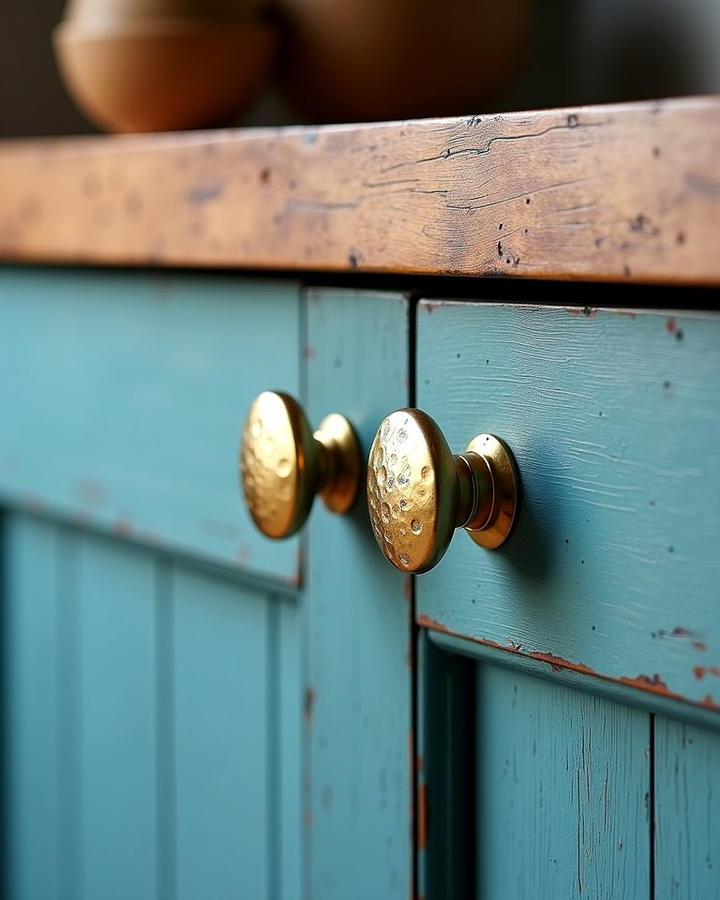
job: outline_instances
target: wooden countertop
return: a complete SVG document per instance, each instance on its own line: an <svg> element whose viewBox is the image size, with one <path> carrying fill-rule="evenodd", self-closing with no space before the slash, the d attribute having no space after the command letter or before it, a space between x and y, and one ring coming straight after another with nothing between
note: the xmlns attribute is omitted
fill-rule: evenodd
<svg viewBox="0 0 720 900"><path fill-rule="evenodd" d="M224 267L302 271L477 275L720 285L720 96L710 96L630 104L370 125L266 130L230 130L158 135L12 141L0 144L0 260L125 265Z"/></svg>

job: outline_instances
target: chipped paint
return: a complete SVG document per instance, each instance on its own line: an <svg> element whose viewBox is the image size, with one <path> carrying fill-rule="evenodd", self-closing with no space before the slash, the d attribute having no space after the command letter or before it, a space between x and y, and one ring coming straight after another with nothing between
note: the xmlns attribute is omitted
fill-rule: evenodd
<svg viewBox="0 0 720 900"><path fill-rule="evenodd" d="M554 671L567 670L598 678L608 682L625 685L693 705L700 705L720 711L720 707L709 694L701 701L692 700L669 689L657 673L650 676L644 674L615 677L603 674L592 668L581 663L571 661L550 653L524 651L522 646L513 642L506 645L490 639L475 637L453 630L421 613L416 620L419 626L444 633L450 636L467 640L484 646L547 663Z"/></svg>
<svg viewBox="0 0 720 900"><path fill-rule="evenodd" d="M124 518L118 518L112 523L111 530L117 536L126 538L131 536L133 532L132 526L129 520Z"/></svg>
<svg viewBox="0 0 720 900"><path fill-rule="evenodd" d="M691 646L696 650L702 652L707 652L707 645L702 641L697 638L701 637L695 632L681 626L677 626L670 631L661 629L653 634L653 638L656 634L659 638L674 637L687 638L691 640Z"/></svg>
<svg viewBox="0 0 720 900"><path fill-rule="evenodd" d="M720 677L720 667L714 666L703 666L699 665L693 667L693 672L696 679L701 681L707 674Z"/></svg>
<svg viewBox="0 0 720 900"><path fill-rule="evenodd" d="M417 829L417 847L418 851L423 851L427 848L428 808L428 785L423 783L419 785L418 790Z"/></svg>

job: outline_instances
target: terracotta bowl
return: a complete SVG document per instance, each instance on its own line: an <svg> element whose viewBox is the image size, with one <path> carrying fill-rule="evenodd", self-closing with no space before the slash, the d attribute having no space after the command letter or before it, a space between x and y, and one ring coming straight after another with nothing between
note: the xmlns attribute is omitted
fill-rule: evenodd
<svg viewBox="0 0 720 900"><path fill-rule="evenodd" d="M250 103L269 74L276 44L275 30L264 22L251 19L240 21L164 18L160 19L136 19L116 24L86 26L73 19L57 26L53 36L56 54L64 81L75 102L90 120L110 131L133 132L176 130L227 124Z"/></svg>

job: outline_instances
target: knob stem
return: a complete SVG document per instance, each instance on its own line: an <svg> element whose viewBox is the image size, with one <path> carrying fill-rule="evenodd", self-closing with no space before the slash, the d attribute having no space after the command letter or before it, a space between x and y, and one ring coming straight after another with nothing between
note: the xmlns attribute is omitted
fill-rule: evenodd
<svg viewBox="0 0 720 900"><path fill-rule="evenodd" d="M456 526L476 530L485 528L492 515L493 510L494 488L492 472L486 458L473 452L456 455L454 459L457 477L459 498L457 508Z"/></svg>
<svg viewBox="0 0 720 900"><path fill-rule="evenodd" d="M361 485L362 462L359 441L349 421L343 416L333 413L323 419L313 437L318 450L318 459L317 492L329 510L338 514L346 513L353 506Z"/></svg>

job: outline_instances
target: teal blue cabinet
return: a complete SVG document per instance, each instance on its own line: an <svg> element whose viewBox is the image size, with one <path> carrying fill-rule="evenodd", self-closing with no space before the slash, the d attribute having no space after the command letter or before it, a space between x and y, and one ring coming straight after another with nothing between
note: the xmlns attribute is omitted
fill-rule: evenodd
<svg viewBox="0 0 720 900"><path fill-rule="evenodd" d="M600 310L483 302L414 301L396 292L305 287L291 281L222 274L9 268L0 269L0 533L3 618L3 729L6 894L14 900L355 900L395 898L715 898L720 896L720 591L720 475L720 320L715 314ZM522 479L523 505L515 535L499 552L484 552L460 532L436 570L413 580L390 568L376 548L363 498L347 518L316 504L300 537L272 543L253 529L237 485L237 444L250 400L265 388L298 396L313 424L333 410L353 421L365 452L386 413L413 403L435 417L456 452L482 430L503 436L515 453Z"/></svg>
<svg viewBox="0 0 720 900"><path fill-rule="evenodd" d="M407 404L409 312L403 297L355 292L304 292L293 282L249 281L239 277L6 268L0 271L0 473L2 558L6 885L12 900L106 900L260 898L408 897L412 875L410 606L406 590L375 552L362 507L342 520L317 507L303 537L270 543L252 528L237 485L237 444L252 396L275 387L300 397L314 422L335 408L351 417L366 445L387 404Z"/></svg>

